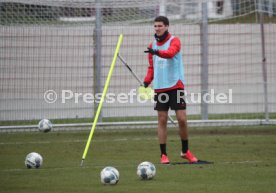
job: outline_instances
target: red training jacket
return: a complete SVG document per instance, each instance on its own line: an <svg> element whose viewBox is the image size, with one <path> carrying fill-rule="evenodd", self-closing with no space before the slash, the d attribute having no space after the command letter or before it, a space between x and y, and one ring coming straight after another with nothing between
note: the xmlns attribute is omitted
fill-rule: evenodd
<svg viewBox="0 0 276 193"><path fill-rule="evenodd" d="M158 56L162 58L172 58L180 51L181 47L181 43L178 37L174 37L171 41L170 46L168 49L169 50L159 50L159 52ZM147 73L143 81L149 84L151 83L154 77L153 57L153 55L149 53L148 56L148 58L149 64ZM156 93L169 91L171 90L178 89L184 89L184 84L180 79L173 87L161 89L155 89L155 90ZM160 46L162 46L165 42L169 40L171 36L170 32L164 41L160 42L157 41L157 45ZM151 48L152 48L152 43L148 46Z"/></svg>

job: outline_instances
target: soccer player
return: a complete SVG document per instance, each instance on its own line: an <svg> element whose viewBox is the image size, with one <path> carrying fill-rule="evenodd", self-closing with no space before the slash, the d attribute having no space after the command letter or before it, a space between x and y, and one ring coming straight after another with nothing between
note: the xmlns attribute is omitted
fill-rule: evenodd
<svg viewBox="0 0 276 193"><path fill-rule="evenodd" d="M184 98L184 70L181 52L181 43L179 38L171 35L168 31L169 25L169 21L167 17L163 16L157 16L154 21L155 39L148 47L145 53L148 53L148 58L149 64L147 74L144 79L144 87L147 87L153 80L153 86L155 93L154 99L155 101L155 105L154 109L158 111L158 136L160 145L161 157L161 164L169 164L170 162L166 151L167 131L168 110L170 109L175 111L179 126L179 135L181 140L182 148L180 155L182 158L186 159L191 163L197 162L198 160L191 152L188 147L188 136L186 112L186 104Z"/></svg>

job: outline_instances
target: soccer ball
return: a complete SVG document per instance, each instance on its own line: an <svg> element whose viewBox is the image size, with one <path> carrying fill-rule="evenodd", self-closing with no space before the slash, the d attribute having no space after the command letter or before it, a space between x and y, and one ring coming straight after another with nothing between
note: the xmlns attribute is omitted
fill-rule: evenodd
<svg viewBox="0 0 276 193"><path fill-rule="evenodd" d="M42 156L39 154L35 152L31 152L33 153L29 153L26 157L25 160L25 164L27 168L31 169L32 168L38 168L42 166L43 160Z"/></svg>
<svg viewBox="0 0 276 193"><path fill-rule="evenodd" d="M102 170L100 174L101 182L104 184L114 185L118 183L119 179L119 172L116 168L109 166L107 167L106 167Z"/></svg>
<svg viewBox="0 0 276 193"><path fill-rule="evenodd" d="M43 119L39 122L38 127L39 131L43 132L47 132L51 131L51 130L53 126L51 122L47 119Z"/></svg>
<svg viewBox="0 0 276 193"><path fill-rule="evenodd" d="M155 175L156 173L156 169L154 164L150 162L146 161L141 163L140 163L137 168L137 174L140 178L140 179L144 180L148 180L152 179Z"/></svg>

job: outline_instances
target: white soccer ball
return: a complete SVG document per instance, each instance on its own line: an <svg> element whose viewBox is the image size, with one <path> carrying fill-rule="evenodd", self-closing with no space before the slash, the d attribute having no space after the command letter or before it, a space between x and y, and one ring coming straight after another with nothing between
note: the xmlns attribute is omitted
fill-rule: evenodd
<svg viewBox="0 0 276 193"><path fill-rule="evenodd" d="M101 182L104 184L114 185L118 183L119 179L119 172L116 168L109 166L107 167L106 167L102 170L100 174Z"/></svg>
<svg viewBox="0 0 276 193"><path fill-rule="evenodd" d="M46 119L43 119L39 122L38 127L39 131L43 132L47 132L51 131L51 130L53 126L50 120Z"/></svg>
<svg viewBox="0 0 276 193"><path fill-rule="evenodd" d="M156 169L154 164L150 162L146 161L141 163L140 163L137 168L137 175L141 178L139 179L145 180L149 180L153 178L156 174Z"/></svg>
<svg viewBox="0 0 276 193"><path fill-rule="evenodd" d="M31 169L32 168L37 168L41 167L43 163L43 159L41 155L35 152L31 152L33 153L29 153L26 157L25 160L25 164L27 168Z"/></svg>

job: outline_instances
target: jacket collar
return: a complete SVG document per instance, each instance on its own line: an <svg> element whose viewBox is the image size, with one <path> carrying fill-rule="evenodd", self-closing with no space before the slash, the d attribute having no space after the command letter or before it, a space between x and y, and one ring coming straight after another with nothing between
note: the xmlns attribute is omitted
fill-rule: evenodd
<svg viewBox="0 0 276 193"><path fill-rule="evenodd" d="M171 34L168 32L165 38L161 41L156 40L158 46L160 46L164 44L166 42L171 38Z"/></svg>

